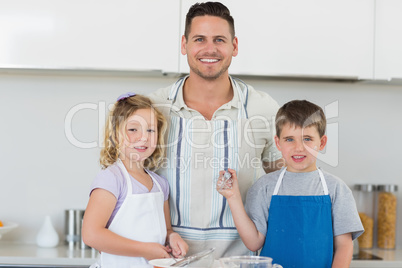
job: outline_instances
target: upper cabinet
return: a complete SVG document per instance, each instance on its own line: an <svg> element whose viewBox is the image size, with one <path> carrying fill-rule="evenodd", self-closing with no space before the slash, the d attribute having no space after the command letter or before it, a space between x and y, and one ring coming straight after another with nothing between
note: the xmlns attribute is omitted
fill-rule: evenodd
<svg viewBox="0 0 402 268"><path fill-rule="evenodd" d="M158 71L178 73L178 51L180 36L179 28L180 0L116 0L112 1L104 0L77 0L65 1L43 0L9 0L2 3L0 10L0 68L20 68L81 69Z"/></svg>
<svg viewBox="0 0 402 268"><path fill-rule="evenodd" d="M402 38L400 27L402 23L402 0L341 0L333 1L311 0L251 0L247 1L235 0L221 0L229 8L235 20L235 28L239 43L239 55L233 59L229 73L236 75L253 75L287 77L311 77L379 80L402 79ZM184 30L185 16L188 10L197 0L114 0L75 0L65 1L43 0L3 0L0 9L0 68L68 69L146 71L154 71L166 73L189 73L186 57L180 54L180 40Z"/></svg>
<svg viewBox="0 0 402 268"><path fill-rule="evenodd" d="M225 0L221 1L230 9L235 21L235 28L239 43L239 55L233 59L229 73L236 74L279 76L367 79L373 79L374 37L374 0L342 0L332 1L310 0L264 0L235 1ZM185 16L189 8L195 1L182 0L181 22L182 21L181 33L183 33ZM180 62L180 72L189 72L185 56L182 56Z"/></svg>
<svg viewBox="0 0 402 268"><path fill-rule="evenodd" d="M402 15L402 1L398 0L376 0L376 27L375 50L375 79L383 80L402 79Z"/></svg>

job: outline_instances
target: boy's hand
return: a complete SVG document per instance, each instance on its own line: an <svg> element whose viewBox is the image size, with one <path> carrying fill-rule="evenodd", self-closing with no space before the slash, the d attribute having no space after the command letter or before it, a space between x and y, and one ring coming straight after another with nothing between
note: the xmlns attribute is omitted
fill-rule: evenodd
<svg viewBox="0 0 402 268"><path fill-rule="evenodd" d="M225 171L220 171L219 174L220 175L217 181L216 190L221 194L227 199L229 199L235 197L240 197L240 193L239 189L237 176L235 170L231 169L228 169L228 171L231 175L231 179L225 179L224 177ZM226 187L221 187L224 186Z"/></svg>

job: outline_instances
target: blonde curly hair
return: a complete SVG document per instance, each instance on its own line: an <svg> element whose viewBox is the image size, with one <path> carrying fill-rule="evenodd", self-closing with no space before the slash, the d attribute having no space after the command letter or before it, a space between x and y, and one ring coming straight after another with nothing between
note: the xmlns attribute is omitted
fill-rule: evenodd
<svg viewBox="0 0 402 268"><path fill-rule="evenodd" d="M106 121L104 133L104 146L101 151L100 156L100 163L103 169L104 169L113 164L118 160L120 153L120 142L122 139L120 131L129 117L138 110L143 109L151 109L154 111L157 121L158 136L157 147L151 156L145 160L144 167L152 170L158 168L162 162L165 153L164 138L167 126L166 120L162 113L152 105L151 100L145 96L136 94L136 95L120 99L116 102L110 112L107 120Z"/></svg>

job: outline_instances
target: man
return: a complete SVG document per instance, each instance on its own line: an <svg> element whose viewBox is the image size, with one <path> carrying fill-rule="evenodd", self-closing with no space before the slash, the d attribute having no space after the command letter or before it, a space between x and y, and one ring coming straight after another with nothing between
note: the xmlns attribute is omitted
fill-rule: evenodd
<svg viewBox="0 0 402 268"><path fill-rule="evenodd" d="M220 170L235 169L238 175L240 190L244 199L249 188L259 177L263 166L266 172L278 169L282 163L281 155L274 146L274 118L279 105L266 93L256 91L242 81L229 76L228 71L232 58L238 54L238 40L235 36L234 23L229 11L222 3L213 2L192 5L186 17L185 32L181 42L181 53L187 56L190 72L188 76L180 79L170 87L156 91L150 97L167 118L169 123L167 142L167 160L163 169L158 172L168 179L170 187L170 200L172 227L189 243L189 254L214 247L216 258L233 255L246 255L250 253L241 241L234 224L231 213L225 200L215 189Z"/></svg>

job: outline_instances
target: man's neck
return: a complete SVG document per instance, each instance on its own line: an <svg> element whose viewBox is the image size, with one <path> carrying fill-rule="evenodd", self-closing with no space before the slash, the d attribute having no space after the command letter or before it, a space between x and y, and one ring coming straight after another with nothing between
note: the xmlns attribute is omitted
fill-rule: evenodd
<svg viewBox="0 0 402 268"><path fill-rule="evenodd" d="M224 104L230 101L233 97L233 91L231 83L229 76L223 76L213 80L207 80L195 75L190 74L189 78L185 82L183 89L183 95L184 101L188 107L198 111L206 118L210 120L215 111Z"/></svg>

